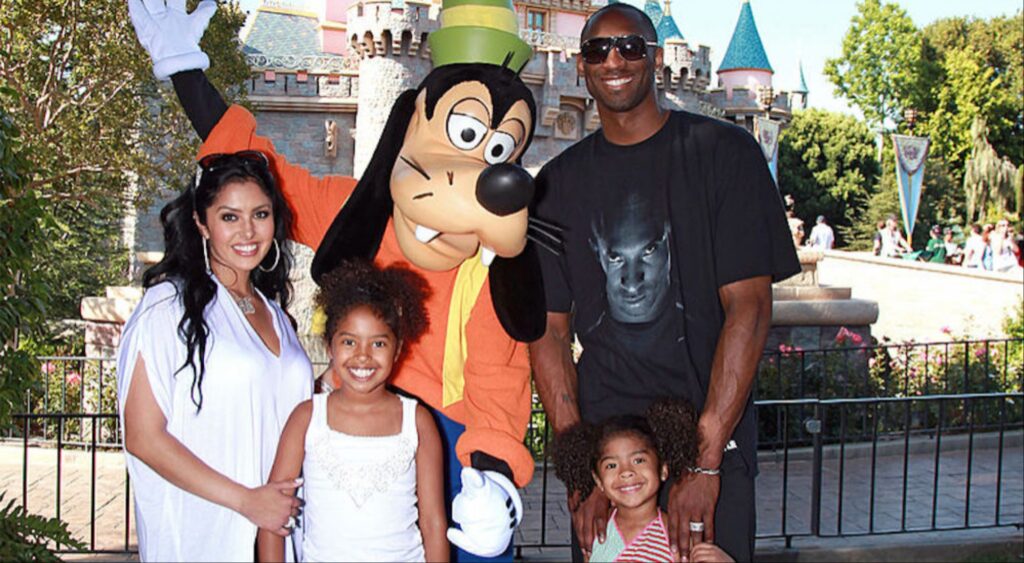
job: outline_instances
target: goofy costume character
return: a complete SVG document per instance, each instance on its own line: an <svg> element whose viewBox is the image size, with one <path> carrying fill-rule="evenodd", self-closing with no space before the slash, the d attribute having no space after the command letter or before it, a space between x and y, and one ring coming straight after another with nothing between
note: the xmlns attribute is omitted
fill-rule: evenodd
<svg viewBox="0 0 1024 563"><path fill-rule="evenodd" d="M278 154L269 140L256 134L256 119L241 106L228 107L202 72L210 63L197 44L217 4L205 0L189 15L182 0L128 0L131 16L140 40L153 59L157 78L171 79L189 118L204 142L200 155L255 149L264 153L295 216L293 239L316 250L312 271L314 281L349 258L369 258L381 266L404 262L426 279L431 291L427 301L430 329L410 350L390 383L419 398L433 409L445 445L451 521L448 538L457 547L452 560L472 560L475 556L511 559L511 537L524 512L518 492L532 477L534 462L523 441L531 409L530 371L524 343L540 338L545 328L545 304L534 247L527 244L527 234L543 246L557 245L557 235L529 221L527 211L534 189L531 176L516 164L533 137L536 107L530 92L518 75L533 53L519 37L511 0L445 0L441 28L429 37L434 68L417 88L399 95L370 162L360 181L341 176L317 177Z"/></svg>

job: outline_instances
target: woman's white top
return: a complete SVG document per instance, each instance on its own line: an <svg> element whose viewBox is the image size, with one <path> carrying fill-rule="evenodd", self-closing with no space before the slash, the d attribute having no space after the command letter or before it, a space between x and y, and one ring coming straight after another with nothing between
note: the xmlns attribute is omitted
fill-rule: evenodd
<svg viewBox="0 0 1024 563"><path fill-rule="evenodd" d="M294 407L312 395L312 367L289 321L278 304L260 295L270 312L280 344L280 357L271 353L226 289L217 281L217 293L203 314L209 329L202 393L202 407L198 412L192 400L192 368L179 371L186 357L186 345L177 328L185 310L172 282L163 282L148 289L124 328L118 355L118 385L119 411L124 425L124 408L137 358L142 357L155 400L167 420L167 431L210 467L243 486L256 487L266 483L274 460L281 431ZM146 561L253 561L256 526L239 513L200 498L168 482L147 465L126 451L127 463L135 499L136 526L141 560Z"/></svg>
<svg viewBox="0 0 1024 563"><path fill-rule="evenodd" d="M415 457L418 443L415 400L402 397L402 422L400 434L385 436L355 436L332 430L327 422L327 393L314 395L312 413L305 439L305 457L303 465L305 504L303 511L303 560L309 561L424 561L423 543L418 524Z"/></svg>

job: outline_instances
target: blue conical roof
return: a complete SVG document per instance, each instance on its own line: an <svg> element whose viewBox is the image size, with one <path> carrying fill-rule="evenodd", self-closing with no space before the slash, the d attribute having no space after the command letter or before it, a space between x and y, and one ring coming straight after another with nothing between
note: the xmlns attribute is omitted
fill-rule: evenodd
<svg viewBox="0 0 1024 563"><path fill-rule="evenodd" d="M749 0L744 0L741 9L738 21L721 65L718 70L719 72L742 69L753 69L773 71L763 47L752 12Z"/></svg>
<svg viewBox="0 0 1024 563"><path fill-rule="evenodd" d="M657 0L646 0L643 10L651 20L656 30L658 36L659 44L663 45L667 39L683 39L682 35L671 16L666 16L660 4Z"/></svg>
<svg viewBox="0 0 1024 563"><path fill-rule="evenodd" d="M804 93L804 94L808 93L808 89L806 83L804 75L804 71L802 65L802 60L799 64L799 73L800 81L799 86L797 90L794 91L797 93Z"/></svg>
<svg viewBox="0 0 1024 563"><path fill-rule="evenodd" d="M642 9L651 20L657 33L659 45L664 45L665 41L669 39L677 39L681 40L684 38L673 18L669 15L665 15L660 3L656 0L646 0ZM609 0L608 4L618 3L623 0ZM627 3L634 4L632 1Z"/></svg>

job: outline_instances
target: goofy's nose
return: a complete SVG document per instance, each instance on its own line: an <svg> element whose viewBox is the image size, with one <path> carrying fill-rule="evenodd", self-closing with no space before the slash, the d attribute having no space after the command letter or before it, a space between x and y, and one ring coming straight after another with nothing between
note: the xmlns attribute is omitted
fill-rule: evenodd
<svg viewBox="0 0 1024 563"><path fill-rule="evenodd" d="M522 168L511 164L503 163L490 166L483 171L478 178L476 188L476 197L479 203L490 212L499 216L506 216L521 210L525 208L533 198L534 190L534 184L532 176Z"/></svg>

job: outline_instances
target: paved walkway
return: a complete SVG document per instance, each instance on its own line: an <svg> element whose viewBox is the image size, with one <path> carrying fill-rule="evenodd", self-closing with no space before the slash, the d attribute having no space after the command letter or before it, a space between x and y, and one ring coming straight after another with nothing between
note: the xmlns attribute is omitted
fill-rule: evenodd
<svg viewBox="0 0 1024 563"><path fill-rule="evenodd" d="M936 484L934 448L928 438L914 439L907 462L906 515L902 513L904 459L902 442L879 445L873 499L874 517L871 521L872 492L870 447L848 446L840 463L837 448L825 448L822 478L821 534L829 535L925 529L936 527L988 526L996 523L998 497L998 523L1005 524L1024 522L1024 453L1021 431L1005 435L1001 476L998 480L998 451L994 434L975 437L968 496L967 447L965 437L944 437ZM96 493L94 501L90 488L94 460L87 452L66 450L61 461L60 513L74 535L88 544L95 529L95 550L124 550L126 519L133 522L135 517L126 518L126 476L121 452L102 452L95 455ZM781 453L762 452L758 481L758 536L805 535L810 533L812 466L809 450L792 450L786 468ZM517 534L518 545L569 544L569 520L564 503L564 488L551 471L540 468L523 496L526 514ZM33 447L28 454L28 509L33 512L52 517L57 511L57 455L54 449ZM4 444L0 446L0 489L10 498L22 498L23 451L20 444ZM523 548L524 557L565 557L565 548ZM759 539L759 547L773 545L773 539ZM134 526L129 529L129 543L134 550ZM93 501L96 515L94 528L90 518ZM783 520L783 497L786 502Z"/></svg>

